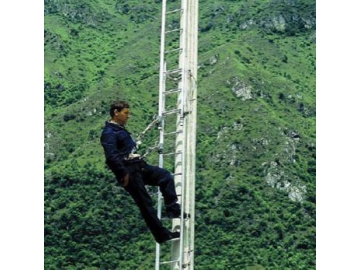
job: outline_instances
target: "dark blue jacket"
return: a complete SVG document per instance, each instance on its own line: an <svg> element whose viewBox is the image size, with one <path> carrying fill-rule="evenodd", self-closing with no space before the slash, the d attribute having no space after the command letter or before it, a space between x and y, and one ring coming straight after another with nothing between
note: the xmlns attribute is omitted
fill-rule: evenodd
<svg viewBox="0 0 360 270"><path fill-rule="evenodd" d="M128 157L128 155L136 149L136 143L132 138L130 133L125 128L113 123L106 122L101 137L101 143L103 147L105 153L106 163L118 178L122 178L129 172L124 165L124 159Z"/></svg>

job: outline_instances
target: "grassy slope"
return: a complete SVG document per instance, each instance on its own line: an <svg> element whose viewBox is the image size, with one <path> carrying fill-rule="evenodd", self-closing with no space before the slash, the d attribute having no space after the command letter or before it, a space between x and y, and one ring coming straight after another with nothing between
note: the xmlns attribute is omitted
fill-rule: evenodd
<svg viewBox="0 0 360 270"><path fill-rule="evenodd" d="M315 44L313 40L313 29L291 28L299 31L277 31L261 25L270 16L281 14L298 14L304 16L314 13L312 1L302 1L295 3L265 1L200 1L199 70L199 96L197 180L196 248L195 265L199 269L243 269L263 269L315 269L315 255ZM98 137L107 115L108 102L115 97L127 98L133 105L131 129L136 135L150 122L157 109L159 21L156 17L159 13L160 3L124 1L117 5L115 1L67 2L68 6L51 1L45 5L52 11L45 16L45 125L45 264L48 269L87 269L103 267L107 269L151 269L155 253L152 240L130 200L123 191L115 186L111 175L104 168L104 160ZM230 89L241 86L251 90L251 98L243 100ZM239 25L253 18L258 23L240 31ZM301 202L290 200L289 195L302 194ZM150 161L155 162L157 156L150 156Z"/></svg>

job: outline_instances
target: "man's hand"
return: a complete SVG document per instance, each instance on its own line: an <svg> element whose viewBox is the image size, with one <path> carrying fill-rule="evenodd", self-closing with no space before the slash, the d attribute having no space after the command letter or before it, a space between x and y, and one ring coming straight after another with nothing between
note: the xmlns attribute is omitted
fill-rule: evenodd
<svg viewBox="0 0 360 270"><path fill-rule="evenodd" d="M129 181L129 174L126 174L123 179L123 186L126 187L128 185Z"/></svg>

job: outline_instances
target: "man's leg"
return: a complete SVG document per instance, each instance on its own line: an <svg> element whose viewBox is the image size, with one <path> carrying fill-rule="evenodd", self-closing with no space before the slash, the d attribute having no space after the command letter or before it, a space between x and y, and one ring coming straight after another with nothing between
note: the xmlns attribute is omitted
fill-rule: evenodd
<svg viewBox="0 0 360 270"><path fill-rule="evenodd" d="M166 211L169 216L176 217L180 215L180 205L176 202L178 201L175 189L174 179L170 172L162 168L156 166L148 165L150 164L145 164L142 169L143 178L144 180L144 184L154 186L159 186L161 192L164 198L164 200Z"/></svg>
<svg viewBox="0 0 360 270"><path fill-rule="evenodd" d="M162 222L158 219L156 211L153 207L152 200L145 187L142 178L141 173L135 171L135 172L131 173L129 183L125 188L125 189L132 197L136 203L139 208L142 215L147 225L154 237L156 241L160 243L169 238L170 232L163 226Z"/></svg>

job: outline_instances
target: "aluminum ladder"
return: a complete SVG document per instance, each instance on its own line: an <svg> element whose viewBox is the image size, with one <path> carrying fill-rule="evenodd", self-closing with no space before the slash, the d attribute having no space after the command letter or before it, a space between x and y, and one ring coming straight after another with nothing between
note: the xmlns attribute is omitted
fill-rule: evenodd
<svg viewBox="0 0 360 270"><path fill-rule="evenodd" d="M196 117L197 85L196 81L197 71L197 18L198 0L178 0L182 3L180 7L167 8L167 0L162 0L162 16L160 50L159 98L158 119L159 123L159 167L168 166L173 163L174 169L173 173L178 201L181 205L181 218L172 220L172 231L180 231L180 239L172 241L171 259L161 262L161 250L170 247L167 243L160 245L156 243L156 260L155 269L160 270L167 266L171 269L193 269L194 247L194 221L195 165ZM163 206L163 200L160 190L158 196L158 217L162 219L161 215ZM191 215L188 217L184 217L185 212Z"/></svg>

